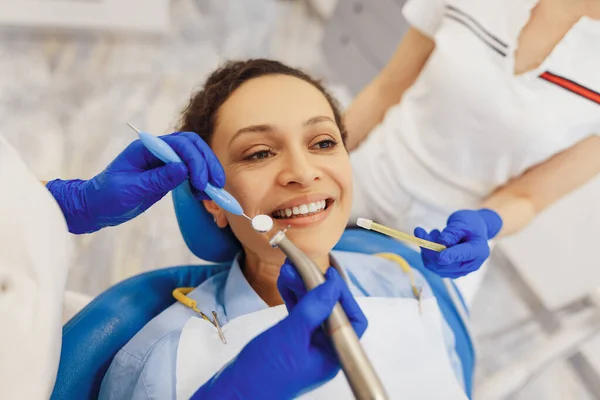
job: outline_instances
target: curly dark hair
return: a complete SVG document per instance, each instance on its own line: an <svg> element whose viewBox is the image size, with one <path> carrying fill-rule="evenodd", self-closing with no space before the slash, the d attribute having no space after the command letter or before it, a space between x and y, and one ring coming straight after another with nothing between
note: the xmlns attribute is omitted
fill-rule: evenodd
<svg viewBox="0 0 600 400"><path fill-rule="evenodd" d="M229 61L222 65L208 77L202 89L193 94L188 104L182 113L177 127L177 131L188 131L197 133L204 141L210 145L215 126L217 121L219 109L232 93L244 83L254 78L271 75L285 75L298 78L314 86L324 95L332 109L336 123L341 133L342 139L345 143L347 134L343 124L338 104L322 85L320 81L314 79L300 70L285 65L277 61L265 59L252 59L244 61Z"/></svg>

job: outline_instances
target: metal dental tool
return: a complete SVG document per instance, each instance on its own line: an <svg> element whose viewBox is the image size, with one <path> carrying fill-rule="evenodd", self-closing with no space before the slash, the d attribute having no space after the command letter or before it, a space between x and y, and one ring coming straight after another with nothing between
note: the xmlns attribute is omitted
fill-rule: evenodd
<svg viewBox="0 0 600 400"><path fill-rule="evenodd" d="M330 336L344 372L354 395L357 400L383 400L388 398L381 381L376 373L361 344L341 305L337 303L324 325ZM307 290L311 290L326 280L315 263L286 237L285 231L279 231L270 240L271 246L280 248L292 262L303 280Z"/></svg>
<svg viewBox="0 0 600 400"><path fill-rule="evenodd" d="M191 292L196 288L190 287L181 287L173 290L172 294L175 299L182 304L187 307L198 313L200 317L212 324L217 330L219 336L223 343L223 344L227 344L227 342L223 332L216 312L212 310L213 320L212 320L203 312L197 307L197 302L186 295Z"/></svg>
<svg viewBox="0 0 600 400"><path fill-rule="evenodd" d="M227 343L219 321L218 318L217 313L214 311L212 311L213 318L214 322L214 324L216 327L219 335L221 339L224 344L228 344Z"/></svg>

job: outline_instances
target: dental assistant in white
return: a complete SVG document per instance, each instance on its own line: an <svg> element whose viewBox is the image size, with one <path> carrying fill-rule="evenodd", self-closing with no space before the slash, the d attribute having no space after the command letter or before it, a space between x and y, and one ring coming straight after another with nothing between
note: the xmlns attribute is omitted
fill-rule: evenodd
<svg viewBox="0 0 600 400"><path fill-rule="evenodd" d="M389 62L375 79L360 92L344 116L355 177L355 192L352 218L365 217L403 231L411 231L418 225L430 230L444 225L449 215L459 209L488 208L497 212L504 222L499 236L509 235L523 229L539 212L600 174L600 5L599 0L408 0L402 12L411 27ZM457 281L466 296L471 300L482 275L475 273Z"/></svg>

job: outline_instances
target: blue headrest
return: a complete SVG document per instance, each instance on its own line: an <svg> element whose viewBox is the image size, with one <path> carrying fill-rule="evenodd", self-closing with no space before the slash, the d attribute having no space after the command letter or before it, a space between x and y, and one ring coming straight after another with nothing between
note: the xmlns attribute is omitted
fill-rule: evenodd
<svg viewBox="0 0 600 400"><path fill-rule="evenodd" d="M193 254L204 260L212 262L231 262L242 247L229 227L222 229L215 224L212 215L208 213L202 202L194 198L188 181L186 181L172 191L173 201L177 220L183 237L186 244Z"/></svg>

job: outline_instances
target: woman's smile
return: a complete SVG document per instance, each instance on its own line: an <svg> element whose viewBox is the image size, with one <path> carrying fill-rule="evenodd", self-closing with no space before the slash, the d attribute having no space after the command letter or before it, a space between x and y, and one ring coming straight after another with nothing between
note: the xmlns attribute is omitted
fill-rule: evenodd
<svg viewBox="0 0 600 400"><path fill-rule="evenodd" d="M270 213L276 223L287 226L310 226L318 223L326 219L330 213L331 209L335 206L335 199L331 196L324 194L307 195L299 196L284 202L275 207L274 211Z"/></svg>

